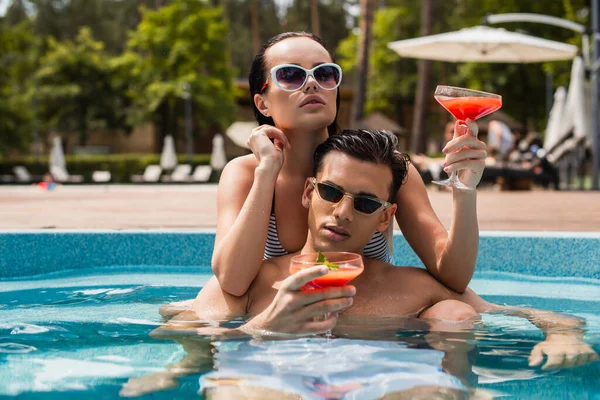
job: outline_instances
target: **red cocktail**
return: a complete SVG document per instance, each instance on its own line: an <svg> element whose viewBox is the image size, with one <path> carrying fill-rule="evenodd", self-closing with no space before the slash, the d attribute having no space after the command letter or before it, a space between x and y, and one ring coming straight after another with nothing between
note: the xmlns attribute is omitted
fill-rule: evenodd
<svg viewBox="0 0 600 400"><path fill-rule="evenodd" d="M320 265L335 264L326 275L320 277L310 282L303 287L303 290L311 290L319 288L334 287L344 286L363 272L364 266L362 258L359 254L344 252L324 252L323 254L327 262L322 262L318 261L318 253L312 253L296 256L292 258L289 269L290 273L295 273L302 269Z"/></svg>
<svg viewBox="0 0 600 400"><path fill-rule="evenodd" d="M502 107L502 98L500 95L468 89L439 85L435 90L434 98L464 126L467 119L475 120L491 113ZM448 179L441 181L432 181L432 183L444 186L448 186L460 189L471 190L475 189L463 184L458 178L457 172L453 171ZM456 138L459 134L455 129L454 138Z"/></svg>
<svg viewBox="0 0 600 400"><path fill-rule="evenodd" d="M301 290L306 291L316 290L331 287L340 287L345 285L354 279L363 272L364 268L363 260L361 255L355 253L343 252L326 252L322 253L312 253L295 256L292 258L289 269L291 274L295 273L303 269L319 265L326 265L329 269L327 274L313 280L303 286ZM331 332L330 330L325 333L325 337L331 337ZM329 314L327 312L324 316L325 320L329 318Z"/></svg>
<svg viewBox="0 0 600 400"><path fill-rule="evenodd" d="M487 115L501 108L502 104L501 98L483 97L464 97L454 98L443 96L436 96L436 100L459 121L466 121L466 119L470 119L475 120Z"/></svg>

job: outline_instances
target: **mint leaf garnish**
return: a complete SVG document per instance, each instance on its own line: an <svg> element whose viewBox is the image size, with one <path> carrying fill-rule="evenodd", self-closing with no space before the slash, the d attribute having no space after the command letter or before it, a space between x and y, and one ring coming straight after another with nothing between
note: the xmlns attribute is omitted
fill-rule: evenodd
<svg viewBox="0 0 600 400"><path fill-rule="evenodd" d="M331 270L338 270L340 269L339 265L336 264L328 261L324 254L319 251L318 252L318 256L316 262L317 263L322 264L326 266Z"/></svg>

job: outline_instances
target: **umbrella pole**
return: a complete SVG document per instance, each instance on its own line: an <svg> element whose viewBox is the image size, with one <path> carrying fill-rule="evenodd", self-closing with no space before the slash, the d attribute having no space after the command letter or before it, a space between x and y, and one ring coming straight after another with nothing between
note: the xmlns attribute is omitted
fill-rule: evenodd
<svg viewBox="0 0 600 400"><path fill-rule="evenodd" d="M600 4L600 0L592 0L592 32L593 54L593 64L591 72L592 94L592 153L593 157L592 178L592 190L599 190L600 149L600 126L599 115L600 111L599 107L598 66L598 62L600 54L600 40L598 36L600 35Z"/></svg>

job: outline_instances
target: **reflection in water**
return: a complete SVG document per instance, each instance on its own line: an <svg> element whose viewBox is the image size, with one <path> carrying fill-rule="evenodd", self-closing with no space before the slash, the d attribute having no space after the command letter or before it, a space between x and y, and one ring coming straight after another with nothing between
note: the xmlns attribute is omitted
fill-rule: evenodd
<svg viewBox="0 0 600 400"><path fill-rule="evenodd" d="M485 315L471 326L450 325L436 331L421 320L410 318L341 318L330 342L319 337L257 340L235 330L243 321L223 323L193 321L186 330L166 331L158 338L156 328L164 324L156 310L165 302L194 298L199 287L159 285L117 285L115 276L111 274L111 283L98 282L96 286L82 286L76 282L68 287L51 287L4 291L0 295L0 395L25 394L42 391L64 398L118 397L119 392L130 395L153 392L152 398L198 398L200 382L217 383L218 389L206 392L209 397L240 398L239 389L247 390L249 381L241 374L249 368L242 368L236 376L209 375L225 365L231 369L257 364L287 379L294 372L297 385L315 396L348 397L359 390L389 390L384 381L368 380L366 374L384 366L415 377L424 370L433 381L422 382L421 386L403 387L402 396L417 398L458 398L469 397L487 397L504 394L520 398L592 398L600 396L600 366L598 362L571 369L544 371L539 367L529 367L527 359L533 347L543 339L543 333L523 319L501 315ZM580 301L568 303L553 299L523 298L513 304L556 310L567 309L587 320L587 330L584 339L598 351L600 343L600 318L597 313L597 301ZM263 388L253 390L262 399L270 397L279 399L288 382L279 378L276 389ZM359 376L365 372L365 379L348 382L343 380L344 376ZM511 298L491 298L496 303L511 303ZM220 335L218 327L229 328L228 335ZM295 365L296 371L289 371L289 365ZM291 398L295 390L287 388ZM208 329L215 334L201 334ZM451 384L462 385L459 390Z"/></svg>
<svg viewBox="0 0 600 400"><path fill-rule="evenodd" d="M168 371L132 379L122 389L121 396L133 396L177 386L177 379L188 374L199 376L200 388L208 398L236 398L373 399L394 393L403 398L492 398L503 394L497 385L513 381L539 379L558 373L529 367L527 359L534 345L539 342L538 332L524 332L520 335L503 332L501 327L487 326L483 321L471 321L470 328L455 324L443 331L436 331L436 326L414 318L368 318L342 319L336 327L333 339L318 337L274 340L251 338L234 329L221 336L201 336L199 332L217 332L214 322L192 321L173 330L156 330L153 336L165 339L174 339L184 347L187 355L180 361L168 367ZM243 321L235 321L226 325L231 328L241 325Z"/></svg>

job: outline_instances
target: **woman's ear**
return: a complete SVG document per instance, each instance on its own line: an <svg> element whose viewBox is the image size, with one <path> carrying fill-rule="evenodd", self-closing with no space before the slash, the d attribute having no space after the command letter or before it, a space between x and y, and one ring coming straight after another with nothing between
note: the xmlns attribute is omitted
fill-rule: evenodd
<svg viewBox="0 0 600 400"><path fill-rule="evenodd" d="M397 209L397 205L396 204L392 204L392 205L385 209L381 214L380 220L377 229L380 232L385 232L389 225L393 220L395 213Z"/></svg>
<svg viewBox="0 0 600 400"><path fill-rule="evenodd" d="M269 112L268 103L264 96L260 94L255 94L254 97L254 101L256 108L266 117L270 117Z"/></svg>
<svg viewBox="0 0 600 400"><path fill-rule="evenodd" d="M314 186L312 184L311 179L313 178L307 178L305 182L304 190L302 196L302 204L304 208L308 209L310 205L311 197L312 199L312 194L314 190Z"/></svg>

